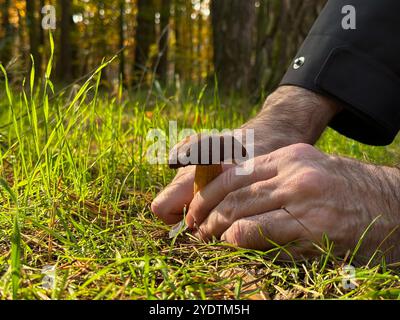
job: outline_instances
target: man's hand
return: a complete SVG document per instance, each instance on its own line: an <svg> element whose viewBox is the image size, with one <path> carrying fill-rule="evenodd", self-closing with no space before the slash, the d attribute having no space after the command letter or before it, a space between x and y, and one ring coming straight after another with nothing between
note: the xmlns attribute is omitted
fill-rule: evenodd
<svg viewBox="0 0 400 320"><path fill-rule="evenodd" d="M296 144L256 158L254 174L246 176L237 176L234 167L220 175L201 192L195 195L188 212L187 221L190 227L199 226L196 235L204 239L216 237L241 247L264 250L274 247L274 243L284 245L295 242L289 249L295 258L308 257L318 253L313 243L320 244L325 234L335 245L335 254L342 255L354 248L369 225L373 224L364 239L359 253L368 257L378 249L386 251L388 260L398 259L400 255L399 241L400 211L400 171L397 169L373 166L348 159L325 155L310 145Z"/></svg>
<svg viewBox="0 0 400 320"><path fill-rule="evenodd" d="M268 97L262 110L257 116L242 127L244 129L254 129L255 133L255 156L266 154L286 146L300 142L314 144L317 140L335 114L340 111L340 106L334 101L304 89L292 86L282 86ZM176 223L182 219L183 208L189 205L193 197L194 168L189 167L180 170L175 178L154 200L151 207L153 212L167 224L172 224Z"/></svg>

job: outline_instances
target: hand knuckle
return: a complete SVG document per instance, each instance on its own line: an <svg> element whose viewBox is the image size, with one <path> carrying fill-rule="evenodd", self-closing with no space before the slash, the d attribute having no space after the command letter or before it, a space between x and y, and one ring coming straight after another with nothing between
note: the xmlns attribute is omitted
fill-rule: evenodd
<svg viewBox="0 0 400 320"><path fill-rule="evenodd" d="M227 195L226 194L225 200L233 206L241 200L241 192L238 190L231 192Z"/></svg>
<svg viewBox="0 0 400 320"><path fill-rule="evenodd" d="M257 157L255 160L255 165L259 166L263 166L269 164L273 159L273 153Z"/></svg>
<svg viewBox="0 0 400 320"><path fill-rule="evenodd" d="M220 212L227 220L231 220L234 217L235 213L235 200L234 195L228 194L225 199L221 202L216 211Z"/></svg>
<svg viewBox="0 0 400 320"><path fill-rule="evenodd" d="M294 184L297 190L300 191L306 190L308 191L313 190L317 190L321 187L321 183L323 180L323 176L321 172L315 169L308 169L301 172L296 176L295 180L295 184Z"/></svg>
<svg viewBox="0 0 400 320"><path fill-rule="evenodd" d="M295 144L289 147L290 149L289 153L289 157L293 160L302 160L306 158L311 154L315 152L315 148L312 146L308 144L302 143L297 143L299 144Z"/></svg>

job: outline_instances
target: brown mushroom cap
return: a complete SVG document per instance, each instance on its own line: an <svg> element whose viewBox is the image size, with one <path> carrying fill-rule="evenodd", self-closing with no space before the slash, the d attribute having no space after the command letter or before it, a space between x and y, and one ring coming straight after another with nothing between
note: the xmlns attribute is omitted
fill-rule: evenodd
<svg viewBox="0 0 400 320"><path fill-rule="evenodd" d="M218 164L229 161L245 160L247 156L247 152L244 146L232 135L216 135L200 134L192 136L186 138L175 146L171 151L169 157L169 166L171 169L175 169L192 165L209 165Z"/></svg>

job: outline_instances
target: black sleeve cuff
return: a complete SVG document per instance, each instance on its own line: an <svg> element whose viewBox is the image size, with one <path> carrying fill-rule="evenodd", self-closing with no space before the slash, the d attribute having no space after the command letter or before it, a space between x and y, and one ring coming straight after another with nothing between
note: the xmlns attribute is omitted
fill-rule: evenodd
<svg viewBox="0 0 400 320"><path fill-rule="evenodd" d="M343 111L334 118L330 125L334 129L346 136L367 144L376 145L386 145L391 143L400 129L400 77L379 61L359 51L338 38L323 34L321 35L309 35L295 59L304 58L304 62L299 64L299 68L290 67L280 85L293 85L302 87L312 91L332 97L340 101L345 107Z"/></svg>

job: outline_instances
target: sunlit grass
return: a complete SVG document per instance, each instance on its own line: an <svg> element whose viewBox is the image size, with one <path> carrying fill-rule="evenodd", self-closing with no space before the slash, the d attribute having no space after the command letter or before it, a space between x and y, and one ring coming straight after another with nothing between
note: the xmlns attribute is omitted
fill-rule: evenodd
<svg viewBox="0 0 400 320"><path fill-rule="evenodd" d="M357 288L352 291L345 291L342 286L342 266L347 263L331 256L329 252L321 253L321 259L302 263L280 263L276 261L277 249L268 253L234 248L218 243L205 244L198 241L189 234L183 234L173 242L167 238L169 228L153 217L149 208L150 201L175 174L165 166L148 165L144 156L149 144L145 139L147 132L152 128L168 129L168 120L178 120L179 128L235 128L256 111L259 106L245 106L242 101L226 100L222 104L213 90L188 90L170 95L158 90L143 99L134 94L127 98L99 94L100 75L106 63L72 95L68 92L56 95L50 80L39 85L33 71L23 87L9 88L2 77L0 96L1 157L0 166L0 298L47 299L189 299L255 298L276 299L305 298L400 298L399 272L382 264L357 268ZM383 164L399 163L399 142L389 147L375 148L356 143L328 130L317 145L325 151ZM57 268L55 288L49 291L42 288L42 267L55 264ZM52 69L50 65L46 73L49 80Z"/></svg>

